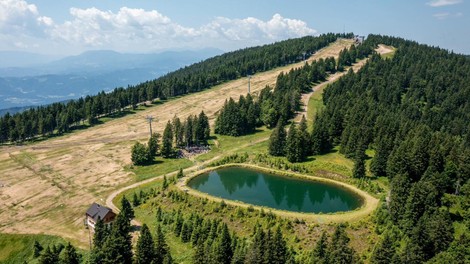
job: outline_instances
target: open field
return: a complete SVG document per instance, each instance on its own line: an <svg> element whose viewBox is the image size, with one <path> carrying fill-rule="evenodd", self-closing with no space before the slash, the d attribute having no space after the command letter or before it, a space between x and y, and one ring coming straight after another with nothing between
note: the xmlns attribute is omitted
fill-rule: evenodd
<svg viewBox="0 0 470 264"><path fill-rule="evenodd" d="M149 107L134 114L108 121L104 124L41 142L20 146L4 146L0 148L0 200L0 233L51 234L61 236L83 247L88 245L88 234L83 225L83 215L89 205L94 201L103 203L106 197L115 190L141 179L153 176L151 171L146 172L147 176L139 178L128 168L130 163L130 149L136 140L146 141L148 134L148 125L144 117L151 114L158 120L154 124L154 131L162 132L164 124L176 114L182 119L191 114L196 114L204 110L213 125L215 113L229 96L236 98L246 93L247 79L240 79L219 85L212 89L170 100L171 102ZM274 85L278 73L302 66L303 62L254 75L251 80L251 88L254 95L267 85ZM340 40L318 52L308 60L312 60L337 55L339 51L351 44L350 40ZM166 161L155 168L154 175L160 175ZM184 165L190 166L191 162Z"/></svg>

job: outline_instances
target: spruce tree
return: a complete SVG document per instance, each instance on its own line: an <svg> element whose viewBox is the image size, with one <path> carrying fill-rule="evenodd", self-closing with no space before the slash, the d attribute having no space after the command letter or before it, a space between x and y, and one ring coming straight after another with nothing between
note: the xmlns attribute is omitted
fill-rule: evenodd
<svg viewBox="0 0 470 264"><path fill-rule="evenodd" d="M91 251L90 258L91 262L94 263L100 263L103 259L103 255L102 248L109 234L107 227L101 219L102 218L98 218L98 220L96 224L95 223L93 242L93 247Z"/></svg>
<svg viewBox="0 0 470 264"><path fill-rule="evenodd" d="M376 264L387 264L392 262L392 259L395 253L395 249L393 243L393 242L388 232L386 232L383 238L374 250L373 255L372 253L371 263Z"/></svg>
<svg viewBox="0 0 470 264"><path fill-rule="evenodd" d="M193 118L190 114L187 118L187 119L184 124L184 140L187 147L191 146L194 144L193 139L194 128L193 125Z"/></svg>
<svg viewBox="0 0 470 264"><path fill-rule="evenodd" d="M61 254L60 253L59 262L61 264L79 264L80 262L80 255L77 253L75 248L69 243L68 243Z"/></svg>
<svg viewBox="0 0 470 264"><path fill-rule="evenodd" d="M231 246L231 241L232 241L229 233L227 225L223 222L220 229L218 238L215 243L216 247L215 258L218 264L219 263L230 264L231 260L233 256L233 252Z"/></svg>
<svg viewBox="0 0 470 264"><path fill-rule="evenodd" d="M134 218L134 211L130 203L127 199L126 196L122 196L124 197L121 200L121 214L129 221Z"/></svg>
<svg viewBox="0 0 470 264"><path fill-rule="evenodd" d="M34 241L33 250L33 257L36 258L40 256L40 254L43 249L42 245L36 240Z"/></svg>
<svg viewBox="0 0 470 264"><path fill-rule="evenodd" d="M311 141L310 143L311 138L310 134L309 134L307 125L307 121L304 115L303 115L301 120L299 124L299 133L301 138L302 156L305 157L311 154L312 151L311 146Z"/></svg>
<svg viewBox="0 0 470 264"><path fill-rule="evenodd" d="M161 135L157 133L153 133L148 142L149 159L150 161L154 159L157 155L158 149L159 148L158 144L160 136Z"/></svg>
<svg viewBox="0 0 470 264"><path fill-rule="evenodd" d="M270 136L268 148L269 154L273 156L284 156L285 154L286 142L286 132L283 126L281 121L279 120L277 125Z"/></svg>
<svg viewBox="0 0 470 264"><path fill-rule="evenodd" d="M112 226L111 232L110 234L104 243L102 248L103 258L102 263L107 264L121 263L126 264L132 264L132 244L130 232L130 218L124 214L120 212L117 216Z"/></svg>
<svg viewBox="0 0 470 264"><path fill-rule="evenodd" d="M300 135L294 123L293 122L289 128L289 129L286 142L286 156L290 163L291 162L300 162L304 160L305 156L303 156L302 144Z"/></svg>
<svg viewBox="0 0 470 264"><path fill-rule="evenodd" d="M184 142L184 127L179 118L175 115L172 121L172 126L174 134L175 139L175 143L177 147L182 146Z"/></svg>
<svg viewBox="0 0 470 264"><path fill-rule="evenodd" d="M172 157L173 153L173 134L172 127L170 122L169 120L164 130L162 141L161 153L164 158L168 158Z"/></svg>
<svg viewBox="0 0 470 264"><path fill-rule="evenodd" d="M155 264L160 264L164 263L165 259L166 261L170 261L172 260L170 252L160 225L159 223L156 228L155 245Z"/></svg>
<svg viewBox="0 0 470 264"><path fill-rule="evenodd" d="M284 240L280 226L278 226L274 235L273 240L273 247L274 245L273 251L274 255L273 256L273 264L282 264L286 262L287 260L287 250L286 241Z"/></svg>
<svg viewBox="0 0 470 264"><path fill-rule="evenodd" d="M328 249L328 263L355 263L355 253L353 249L349 247L349 242L350 240L345 231L345 225L338 225L332 237L332 240Z"/></svg>
<svg viewBox="0 0 470 264"><path fill-rule="evenodd" d="M135 192L134 192L132 201L132 205L135 207L139 206L140 204L140 200Z"/></svg>
<svg viewBox="0 0 470 264"><path fill-rule="evenodd" d="M322 264L327 263L328 259L328 246L327 235L325 231L324 231L312 252L311 257L311 264L315 263Z"/></svg>
<svg viewBox="0 0 470 264"><path fill-rule="evenodd" d="M135 254L135 258L134 263L137 264L142 264L153 263L151 262L155 260L155 247L153 239L149 229L147 225L143 224L140 234L140 236L137 242Z"/></svg>
<svg viewBox="0 0 470 264"><path fill-rule="evenodd" d="M365 177L366 172L365 165L365 160L366 156L363 149L360 147L357 148L354 159L353 176L355 178L361 178Z"/></svg>
<svg viewBox="0 0 470 264"><path fill-rule="evenodd" d="M39 259L39 263L42 264L57 264L59 261L59 257L57 253L48 246L47 246L45 250L43 250Z"/></svg>
<svg viewBox="0 0 470 264"><path fill-rule="evenodd" d="M194 264L206 264L207 262L206 258L204 241L201 239L200 238L197 242L196 248L194 252L194 254L192 260Z"/></svg>
<svg viewBox="0 0 470 264"><path fill-rule="evenodd" d="M180 168L177 174L177 178L183 178L184 176L183 170L184 169Z"/></svg>
<svg viewBox="0 0 470 264"><path fill-rule="evenodd" d="M202 110L197 120L196 133L196 139L198 144L203 143L205 143L209 137L210 130L209 126L209 122L208 118Z"/></svg>
<svg viewBox="0 0 470 264"><path fill-rule="evenodd" d="M139 142L136 142L133 146L131 150L131 159L134 165L143 165L147 163L150 160L149 151L147 147Z"/></svg>

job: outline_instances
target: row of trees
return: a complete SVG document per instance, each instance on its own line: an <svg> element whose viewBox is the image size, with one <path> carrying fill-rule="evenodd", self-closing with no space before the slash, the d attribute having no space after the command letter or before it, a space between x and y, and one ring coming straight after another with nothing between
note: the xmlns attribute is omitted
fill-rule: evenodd
<svg viewBox="0 0 470 264"><path fill-rule="evenodd" d="M463 56L440 49L393 37L370 35L366 41L367 45L387 44L398 48L392 59L384 59L374 54L367 64L357 73L350 72L325 90L323 98L326 108L316 117L312 135L312 143L315 153L325 153L338 144L342 153L360 163L364 160L364 149L371 148L376 150L370 166L372 174L379 176L388 176L392 185L387 209L379 211L379 230L386 230L373 258L375 263L416 263L440 261L459 264L461 252L469 249L468 236L470 225L469 187L470 183L470 113L470 61ZM454 235L453 226L458 223L465 228L460 233L468 234L461 237ZM465 242L460 248L456 247L457 241Z"/></svg>
<svg viewBox="0 0 470 264"><path fill-rule="evenodd" d="M315 246L310 255L310 263L315 264L330 264L343 263L360 263L360 262L356 253L349 245L350 240L345 231L346 227L343 225L338 225L332 235L331 239L329 239L327 233L323 232L320 238L317 242Z"/></svg>
<svg viewBox="0 0 470 264"><path fill-rule="evenodd" d="M237 136L253 133L255 131L256 127L260 125L259 114L260 116L260 107L259 103L254 101L250 94L247 94L246 99L242 94L239 99L237 103L231 98L225 101L224 105L220 111L215 123L215 133L224 135Z"/></svg>
<svg viewBox="0 0 470 264"><path fill-rule="evenodd" d="M349 66L358 59L362 59L372 51L372 47L367 45L361 45L357 47L353 45L348 49L341 50L338 62L332 57L315 61L310 64L306 63L303 67L291 70L287 73L281 73L277 78L276 85L273 89L269 86L262 90L257 102L248 94L245 99L242 95L237 103L231 98L227 101L221 109L216 121L215 132L219 134L237 136L248 134L253 132L257 126L264 125L271 128L275 127L279 120L285 125L289 119L291 119L300 106L300 98L302 93L309 92L313 83L325 80L328 75L337 71L342 71L345 66Z"/></svg>
<svg viewBox="0 0 470 264"><path fill-rule="evenodd" d="M291 162L300 162L304 161L307 156L311 154L310 141L310 136L307 130L307 123L305 117L303 116L300 123L298 127L292 122L287 133L285 129L283 123L279 119L277 126L273 131L271 135L269 140L268 151L270 155L275 156L285 156Z"/></svg>
<svg viewBox="0 0 470 264"><path fill-rule="evenodd" d="M22 141L41 135L46 136L53 134L61 134L87 121L89 125L97 124L97 117L114 114L118 116L129 107L135 109L139 103L153 100L157 98L164 100L172 97L204 90L220 83L258 72L269 70L273 68L302 60L302 53L311 54L333 42L340 37L352 37L352 34L330 34L315 37L311 36L283 41L268 45L244 49L220 55L178 70L154 80L125 88L117 88L108 93L101 92L94 96L89 96L64 103L56 103L46 106L41 106L13 115L7 114L0 118L0 143Z"/></svg>
<svg viewBox="0 0 470 264"><path fill-rule="evenodd" d="M266 230L257 225L251 237L251 242L238 236L234 233L230 233L227 224L219 220L204 217L197 213L193 213L189 215L185 215L180 211L164 212L160 207L157 209L156 218L158 223L170 227L174 234L181 239L182 243L190 243L195 249L193 257L193 263L224 263L228 264L259 263L295 263L294 252L288 249L286 241L279 226L274 231L270 229Z"/></svg>
<svg viewBox="0 0 470 264"><path fill-rule="evenodd" d="M42 245L39 242L35 241L33 248L33 257L38 259L38 263L43 264L78 264L82 262L82 257L70 243L65 246L62 244L48 246L44 249Z"/></svg>
<svg viewBox="0 0 470 264"><path fill-rule="evenodd" d="M175 154L174 147L189 147L197 145L206 144L210 134L210 127L208 118L203 111L198 115L189 115L185 121L181 122L177 115L173 118L172 122L168 121L163 133L163 137L158 133L153 133L149 140L147 146L137 141L133 146L131 152L131 159L134 165L143 165L153 161L158 154L166 158L174 157ZM160 145L160 137L162 141Z"/></svg>
<svg viewBox="0 0 470 264"><path fill-rule="evenodd" d="M163 132L161 153L163 157L167 158L172 157L175 155L174 147L187 147L198 146L206 144L210 136L210 127L208 118L203 111L198 115L189 115L183 124L179 118L175 116L172 121L168 121Z"/></svg>

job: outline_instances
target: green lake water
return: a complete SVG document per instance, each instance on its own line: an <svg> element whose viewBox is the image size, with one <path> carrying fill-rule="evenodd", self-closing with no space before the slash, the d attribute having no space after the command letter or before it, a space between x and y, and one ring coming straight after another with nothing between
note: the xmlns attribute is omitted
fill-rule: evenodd
<svg viewBox="0 0 470 264"><path fill-rule="evenodd" d="M215 170L208 173L202 174L192 179L188 184L189 187L208 194L225 199L241 201L250 204L297 212L318 213L330 213L347 211L356 209L362 205L362 200L360 196L338 185L320 182L282 176L240 167L228 167Z"/></svg>

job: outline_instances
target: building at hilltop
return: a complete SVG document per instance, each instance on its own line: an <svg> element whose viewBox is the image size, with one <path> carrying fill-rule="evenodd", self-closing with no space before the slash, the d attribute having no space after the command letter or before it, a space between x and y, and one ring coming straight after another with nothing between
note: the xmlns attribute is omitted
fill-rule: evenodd
<svg viewBox="0 0 470 264"><path fill-rule="evenodd" d="M364 42L365 38L365 36L355 35L354 40L356 44L362 44Z"/></svg>
<svg viewBox="0 0 470 264"><path fill-rule="evenodd" d="M106 224L109 224L113 222L116 216L116 214L109 208L96 203L93 203L86 212L85 217L86 217L85 221L85 225L89 228L93 230L94 230L96 224L99 218L100 219Z"/></svg>

